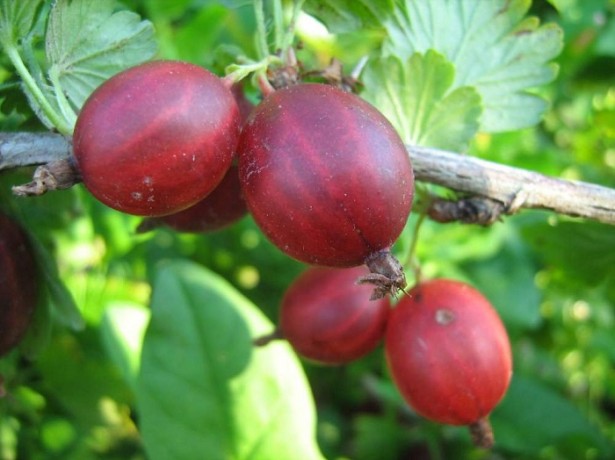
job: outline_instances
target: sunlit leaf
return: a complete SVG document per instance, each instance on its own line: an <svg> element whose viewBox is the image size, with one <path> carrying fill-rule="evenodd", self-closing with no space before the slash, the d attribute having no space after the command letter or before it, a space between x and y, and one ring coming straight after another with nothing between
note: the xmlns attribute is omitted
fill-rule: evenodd
<svg viewBox="0 0 615 460"><path fill-rule="evenodd" d="M152 301L152 317L145 336L138 386L138 404L144 442L151 459L188 458L201 458L205 452L208 459L295 459L298 451L305 460L321 458L314 440L314 409L307 383L296 358L286 344L273 344L261 349L253 349L252 337L270 332L274 328L258 310L220 277L196 265L186 262L172 262L161 266L155 279Z"/></svg>
<svg viewBox="0 0 615 460"><path fill-rule="evenodd" d="M124 303L114 303L106 306L101 325L101 333L108 352L112 360L122 372L126 381L135 389L139 368L142 344L145 329L149 319L149 311L142 306Z"/></svg>
<svg viewBox="0 0 615 460"><path fill-rule="evenodd" d="M137 14L126 10L117 10L112 1L84 0L58 0L51 11L46 38L46 52L50 67L49 71L50 77L57 91L62 91L68 98L74 107L78 110L90 93L106 79L124 69L151 59L157 50L152 24L148 21L142 21Z"/></svg>
<svg viewBox="0 0 615 460"><path fill-rule="evenodd" d="M449 0L407 0L404 7L386 24L390 39L385 41L384 52L403 57L408 57L415 53L434 49L445 55L455 66L455 87L473 86L483 99L484 111L481 121L481 129L490 132L518 129L536 124L547 106L546 102L536 96L528 94L527 90L550 81L555 77L557 68L548 62L560 53L562 46L562 33L560 28L552 24L540 27L537 19L524 17L530 5L530 0L467 1Z"/></svg>
<svg viewBox="0 0 615 460"><path fill-rule="evenodd" d="M351 0L334 0L325 2L318 1L308 2L311 12L322 20L334 31L345 31L363 27L373 27L380 22L388 35L383 42L383 55L395 56L404 61L419 53L424 54L434 49L454 65L455 75L451 90L470 86L480 94L484 108L481 120L481 130L491 132L519 129L537 124L547 107L546 101L527 91L554 79L558 67L549 61L558 55L562 47L562 30L554 24L540 25L536 18L525 17L530 5L530 0L461 1L457 0L404 0L396 2L393 11L386 7L366 8L367 2L355 2ZM347 24L346 28L340 26L341 20Z"/></svg>
<svg viewBox="0 0 615 460"><path fill-rule="evenodd" d="M390 120L406 143L461 151L478 130L481 107L481 100L476 91L470 87L452 88L455 73L453 65L443 56L434 51L428 51L424 54L416 53L404 62L394 56L372 60L363 73L363 80L366 89L361 95L379 108Z"/></svg>

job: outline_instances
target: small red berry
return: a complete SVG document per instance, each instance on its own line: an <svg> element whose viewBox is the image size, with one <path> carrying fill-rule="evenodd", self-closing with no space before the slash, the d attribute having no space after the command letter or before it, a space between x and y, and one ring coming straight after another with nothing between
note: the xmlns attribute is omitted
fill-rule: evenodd
<svg viewBox="0 0 615 460"><path fill-rule="evenodd" d="M482 423L506 393L512 374L512 360L510 344L506 330L497 313L486 298L475 289L465 283L443 279L434 279L417 285L404 296L391 312L385 338L385 347L388 364L394 381L403 397L418 413L431 420L446 424L475 426Z"/></svg>
<svg viewBox="0 0 615 460"><path fill-rule="evenodd" d="M279 326L282 337L288 340L298 354L310 360L326 364L343 364L357 359L372 351L382 341L388 317L390 305L388 298L383 298L373 301L369 300L370 287L356 283L357 278L367 273L367 269L363 266L346 269L337 269L314 267L308 269L293 282L286 292L281 304Z"/></svg>

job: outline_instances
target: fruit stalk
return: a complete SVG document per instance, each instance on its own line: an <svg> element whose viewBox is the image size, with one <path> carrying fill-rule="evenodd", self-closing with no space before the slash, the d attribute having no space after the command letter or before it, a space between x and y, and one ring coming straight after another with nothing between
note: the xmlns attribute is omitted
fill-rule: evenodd
<svg viewBox="0 0 615 460"><path fill-rule="evenodd" d="M478 447L485 449L489 449L493 447L495 441L492 427L488 416L486 416L469 425L469 429L473 444Z"/></svg>

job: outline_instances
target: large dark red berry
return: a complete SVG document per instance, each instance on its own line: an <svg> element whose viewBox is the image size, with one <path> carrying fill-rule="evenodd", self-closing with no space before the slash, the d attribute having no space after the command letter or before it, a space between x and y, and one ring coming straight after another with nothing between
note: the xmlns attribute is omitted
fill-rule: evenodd
<svg viewBox="0 0 615 460"><path fill-rule="evenodd" d="M223 179L213 191L203 199L192 206L179 212L156 218L147 218L142 221L137 230L139 232L145 232L164 225L180 232L187 232L196 233L216 231L227 227L247 214L247 206L244 199L239 179L237 165L233 164L227 172ZM233 84L231 90L240 112L241 124L245 123L254 106L246 97L241 84Z"/></svg>
<svg viewBox="0 0 615 460"><path fill-rule="evenodd" d="M406 401L420 414L427 418L441 423L457 425L468 425L482 429L487 417L507 391L512 373L512 361L510 343L504 326L497 313L487 299L478 291L465 283L443 279L436 279L417 284L392 310L386 332L385 347L388 364L394 381ZM480 444L489 444L491 435L487 434Z"/></svg>
<svg viewBox="0 0 615 460"><path fill-rule="evenodd" d="M5 354L18 344L28 329L38 298L39 287L37 275L37 267L30 243L23 229L14 221L0 212L0 356Z"/></svg>
<svg viewBox="0 0 615 460"><path fill-rule="evenodd" d="M288 340L299 355L314 361L327 364L343 364L357 359L369 353L382 341L390 308L388 297L372 301L368 299L370 290L368 286L356 284L357 278L368 273L364 265L347 269L312 267L299 276L287 290L281 304L279 316L279 328L282 337Z"/></svg>
<svg viewBox="0 0 615 460"><path fill-rule="evenodd" d="M190 232L194 233L209 232L222 229L237 221L247 214L247 207L242 195L237 166L233 164L219 185L207 196L196 204L180 212L161 217L144 220L137 230L141 233L163 225L167 226L179 232Z"/></svg>
<svg viewBox="0 0 615 460"><path fill-rule="evenodd" d="M229 88L223 81L203 68L187 63L172 61L155 61L136 66L118 74L106 81L88 98L79 115L74 132L74 153L84 184L95 197L112 208L131 214L150 216L159 216L181 211L202 199L218 185L229 168L236 149L240 127L239 109Z"/></svg>
<svg viewBox="0 0 615 460"><path fill-rule="evenodd" d="M275 91L264 99L251 114L243 130L238 150L240 177L248 207L258 225L271 241L290 256L311 264L336 267L347 267L365 263L390 267L395 264L379 262L402 231L410 211L413 194L413 172L404 144L392 126L378 110L357 96L328 85L316 84L301 84ZM394 281L395 275L383 274ZM401 288L406 283L397 279Z"/></svg>

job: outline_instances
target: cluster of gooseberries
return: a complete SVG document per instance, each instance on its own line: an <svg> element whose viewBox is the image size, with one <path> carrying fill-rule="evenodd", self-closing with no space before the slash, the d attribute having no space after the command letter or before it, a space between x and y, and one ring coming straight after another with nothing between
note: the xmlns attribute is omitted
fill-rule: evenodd
<svg viewBox="0 0 615 460"><path fill-rule="evenodd" d="M241 99L232 93L233 83L192 64L175 61L154 61L128 69L107 80L86 101L77 119L73 139L76 166L87 189L100 201L117 210L154 219L151 223L192 230L221 227L249 211L264 234L285 253L305 263L331 267L351 267L366 264L370 270L360 281L374 285L373 298L380 298L405 286L403 270L389 249L399 236L409 216L413 195L413 172L404 144L393 127L379 111L356 95L322 83L296 84L271 92L242 120Z"/></svg>
<svg viewBox="0 0 615 460"><path fill-rule="evenodd" d="M390 250L407 221L412 204L414 179L406 148L393 127L379 111L359 97L334 86L318 83L298 83L271 92L255 107L245 100L241 88L195 65L176 61L156 61L133 67L109 79L89 97L78 116L73 139L76 166L87 189L102 202L119 211L146 217L140 231L163 225L182 231L198 232L219 229L250 213L263 233L286 254L312 266L289 287L281 304L279 327L271 336L258 340L262 344L275 337L285 338L302 357L324 364L344 364L367 355L383 341L392 378L407 402L421 415L442 423L470 425L479 445L490 445L486 418L507 390L511 374L511 352L505 329L491 305L478 291L463 283L441 279L417 283L392 307L390 299L406 286L403 269ZM17 287L18 278L9 278L0 284L0 289L26 293L30 298L16 299L3 314L12 319L18 309L32 311L36 290ZM21 324L12 335L1 332L0 353L14 345L21 335ZM12 233L11 251L25 244L6 221L0 220L1 228ZM23 271L6 257L0 259L9 274ZM34 263L25 257L16 259L21 264ZM2 318L2 324L15 324L14 320ZM1 245L2 255L10 249Z"/></svg>
<svg viewBox="0 0 615 460"><path fill-rule="evenodd" d="M511 349L506 330L496 311L481 293L466 283L441 278L419 282L403 296L392 309L388 298L369 300L365 286L354 282L365 268L331 269L313 267L306 270L291 284L281 302L278 327L272 334L257 339L256 344L263 345L274 339L286 339L298 354L310 361L328 365L344 364L358 359L373 351L383 342L387 362L393 381L405 400L419 414L438 423L469 426L474 444L487 448L493 445L494 439L488 417L507 391L512 374Z"/></svg>

